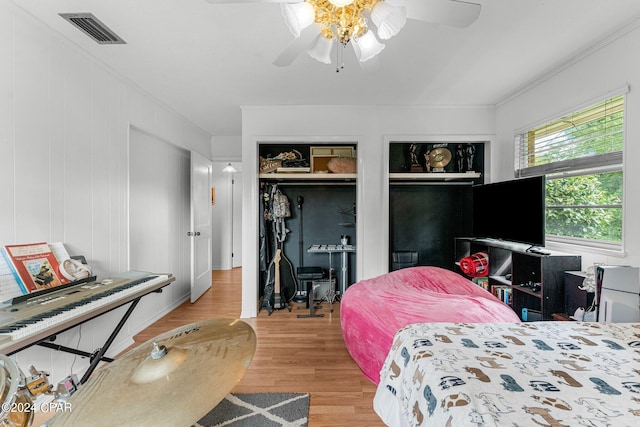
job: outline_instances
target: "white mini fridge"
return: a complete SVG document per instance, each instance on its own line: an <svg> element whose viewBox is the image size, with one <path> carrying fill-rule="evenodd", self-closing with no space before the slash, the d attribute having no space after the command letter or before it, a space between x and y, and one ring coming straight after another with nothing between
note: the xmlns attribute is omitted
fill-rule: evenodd
<svg viewBox="0 0 640 427"><path fill-rule="evenodd" d="M598 266L596 270L596 284L599 297L598 302L598 322L640 322L640 273L639 268L627 266Z"/></svg>

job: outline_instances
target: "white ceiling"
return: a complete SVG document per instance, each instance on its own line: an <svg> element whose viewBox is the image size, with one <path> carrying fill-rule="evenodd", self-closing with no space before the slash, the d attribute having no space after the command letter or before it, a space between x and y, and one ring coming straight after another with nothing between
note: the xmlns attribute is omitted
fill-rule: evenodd
<svg viewBox="0 0 640 427"><path fill-rule="evenodd" d="M288 67L280 68L271 64L293 38L284 24L279 4L211 4L203 0L15 0L14 2L87 51L96 58L212 135L241 135L241 105L481 105L494 104L640 17L640 0L469 0L483 5L479 19L468 28L460 29L410 20L399 35L386 42L386 49L379 55L380 67L374 71L362 70L350 49L345 52L345 69L336 74L335 65L322 64L303 54ZM57 13L91 12L126 41L126 45L99 45L63 19Z"/></svg>

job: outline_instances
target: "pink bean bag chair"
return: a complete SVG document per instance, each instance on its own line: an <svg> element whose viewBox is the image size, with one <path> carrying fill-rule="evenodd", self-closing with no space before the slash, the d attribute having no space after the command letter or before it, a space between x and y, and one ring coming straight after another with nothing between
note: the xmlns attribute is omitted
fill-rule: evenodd
<svg viewBox="0 0 640 427"><path fill-rule="evenodd" d="M396 332L404 326L415 323L436 322L483 323L492 322L521 322L514 311L490 293L466 278L452 271L437 267L427 266L419 266L397 270L368 280L363 280L348 287L341 299L340 315L344 338L347 349L366 377L378 385L380 371L392 344Z"/></svg>

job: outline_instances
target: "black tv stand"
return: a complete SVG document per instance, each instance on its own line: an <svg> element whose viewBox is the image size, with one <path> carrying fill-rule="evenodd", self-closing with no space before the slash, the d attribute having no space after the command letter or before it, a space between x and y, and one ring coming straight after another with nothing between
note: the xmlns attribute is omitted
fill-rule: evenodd
<svg viewBox="0 0 640 427"><path fill-rule="evenodd" d="M478 252L486 252L489 258L489 290L500 287L505 288L510 291L509 304L519 317L523 318L523 308L530 315L534 313L538 314L542 320L552 320L552 314L565 312L564 275L566 271L581 271L581 256L568 254L520 243L493 239L471 238L455 238L455 257L456 271L464 276L459 267L460 259L474 254Z"/></svg>

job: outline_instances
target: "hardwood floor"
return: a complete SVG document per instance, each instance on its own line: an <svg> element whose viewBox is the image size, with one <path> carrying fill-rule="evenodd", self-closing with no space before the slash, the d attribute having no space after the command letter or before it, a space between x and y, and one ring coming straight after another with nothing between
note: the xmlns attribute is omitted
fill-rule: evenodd
<svg viewBox="0 0 640 427"><path fill-rule="evenodd" d="M257 318L242 319L255 329L257 337L257 349L252 363L243 378L232 391L237 393L260 392L293 392L310 393L309 427L340 426L384 426L371 407L376 387L361 372L346 350L340 324L340 304L323 302L317 313L323 313L325 317L309 318L296 318L297 314L307 314L309 309L296 309L304 304L292 303L292 311L282 310L274 311L269 317L266 310L261 310ZM140 344L162 333L188 323L218 317L238 318L241 311L241 268L213 272L213 285L194 305L188 301L134 337L136 343Z"/></svg>

